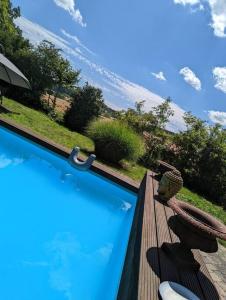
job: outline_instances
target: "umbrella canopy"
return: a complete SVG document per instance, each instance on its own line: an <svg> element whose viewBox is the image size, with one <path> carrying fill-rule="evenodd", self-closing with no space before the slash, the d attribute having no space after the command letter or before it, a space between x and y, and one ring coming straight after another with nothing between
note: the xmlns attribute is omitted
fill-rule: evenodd
<svg viewBox="0 0 226 300"><path fill-rule="evenodd" d="M0 79L10 84L28 89L32 89L28 80L19 69L2 54L0 52Z"/></svg>

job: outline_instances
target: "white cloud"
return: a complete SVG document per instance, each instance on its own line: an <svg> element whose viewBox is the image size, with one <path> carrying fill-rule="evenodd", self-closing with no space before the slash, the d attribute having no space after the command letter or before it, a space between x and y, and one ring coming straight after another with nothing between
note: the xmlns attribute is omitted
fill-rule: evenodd
<svg viewBox="0 0 226 300"><path fill-rule="evenodd" d="M199 10L203 10L207 7L206 3L209 5L211 17L212 20L210 24L214 31L214 35L221 38L225 38L226 36L225 29L226 31L226 1L224 0L174 0L174 3L182 5L187 6L189 5L193 7L196 6ZM197 10L193 10L193 12L195 11Z"/></svg>
<svg viewBox="0 0 226 300"><path fill-rule="evenodd" d="M82 55L83 54L80 48L78 47L75 48L76 52L77 52Z"/></svg>
<svg viewBox="0 0 226 300"><path fill-rule="evenodd" d="M175 5L176 4L180 4L185 6L186 5L195 5L200 4L200 0L174 0Z"/></svg>
<svg viewBox="0 0 226 300"><path fill-rule="evenodd" d="M215 87L217 89L225 93L226 93L226 67L215 67L213 70L213 75L216 82Z"/></svg>
<svg viewBox="0 0 226 300"><path fill-rule="evenodd" d="M202 90L201 89L201 82L200 80L195 74L189 67L185 67L181 69L179 73L183 76L185 81L195 89L198 91Z"/></svg>
<svg viewBox="0 0 226 300"><path fill-rule="evenodd" d="M83 72L82 76L94 78L92 83L102 87L106 102L111 102L113 106L122 108L133 107L136 101L145 100L145 110L149 110L154 106L161 104L165 100L161 97L153 93L146 88L130 81L100 65L92 61L82 53L73 49L67 41L37 24L33 23L25 18L21 17L16 20L16 24L22 29L23 35L31 41L31 43L36 44L40 43L44 39L50 41L63 50L65 55L70 59L73 64L81 66ZM183 118L184 110L174 103L170 103L175 112L174 116L170 118L170 121L167 126L167 129L173 131L184 130L185 126Z"/></svg>
<svg viewBox="0 0 226 300"><path fill-rule="evenodd" d="M224 0L209 0L209 5L211 9L211 13L212 21L211 25L214 30L214 34L218 37L226 37L225 31L226 27L226 1Z"/></svg>
<svg viewBox="0 0 226 300"><path fill-rule="evenodd" d="M23 32L23 34L26 38L31 39L31 43L36 45L40 43L41 41L46 40L47 40L53 43L59 47L63 49L66 46L70 45L70 43L66 41L66 40L55 34L50 31L47 30L41 26L35 23L34 23L23 17L20 17L15 20L16 25L20 27Z"/></svg>
<svg viewBox="0 0 226 300"><path fill-rule="evenodd" d="M204 6L201 2L203 1L201 0L174 0L174 3L177 4L185 6L191 6L191 12L193 13L195 12L204 10Z"/></svg>
<svg viewBox="0 0 226 300"><path fill-rule="evenodd" d="M208 111L208 115L210 120L214 123L218 123L222 125L222 126L226 126L226 112L214 111Z"/></svg>
<svg viewBox="0 0 226 300"><path fill-rule="evenodd" d="M77 36L73 35L70 34L63 29L61 29L62 34L69 39L70 39L76 42L77 45L81 47L89 53L93 55L97 55L96 54L82 43Z"/></svg>
<svg viewBox="0 0 226 300"><path fill-rule="evenodd" d="M80 12L80 10L75 8L75 1L73 0L54 0L55 4L60 7L67 11L73 18L75 21L83 27L86 27L87 25L83 20L83 18Z"/></svg>
<svg viewBox="0 0 226 300"><path fill-rule="evenodd" d="M157 79L162 81L166 81L166 79L163 72L161 71L158 73L156 73L152 72L152 75Z"/></svg>

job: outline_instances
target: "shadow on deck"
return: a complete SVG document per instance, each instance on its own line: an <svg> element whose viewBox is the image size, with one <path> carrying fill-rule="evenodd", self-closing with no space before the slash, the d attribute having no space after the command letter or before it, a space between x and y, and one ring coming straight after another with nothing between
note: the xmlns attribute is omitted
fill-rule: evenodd
<svg viewBox="0 0 226 300"><path fill-rule="evenodd" d="M125 263L118 298L118 300L133 300L137 299L142 300L155 300L160 299L158 292L159 284L164 281L173 281L183 285L192 291L202 300L219 300L220 298L200 253L198 250L193 251L195 257L201 266L199 272L177 268L171 260L166 256L161 247L164 242L172 243L179 242L178 238L173 232L168 225L168 221L174 214L173 210L162 203L157 197L158 182L155 178L154 173L148 172L141 184L139 195L139 200L136 211Z"/></svg>

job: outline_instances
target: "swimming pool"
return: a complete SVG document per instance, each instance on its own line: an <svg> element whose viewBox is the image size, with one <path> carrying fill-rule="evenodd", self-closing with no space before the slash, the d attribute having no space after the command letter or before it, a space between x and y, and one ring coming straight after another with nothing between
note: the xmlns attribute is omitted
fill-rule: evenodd
<svg viewBox="0 0 226 300"><path fill-rule="evenodd" d="M7 130L0 127L0 227L0 298L6 300L102 300L116 299L136 204L137 195L91 172L81 172L72 168L65 159Z"/></svg>

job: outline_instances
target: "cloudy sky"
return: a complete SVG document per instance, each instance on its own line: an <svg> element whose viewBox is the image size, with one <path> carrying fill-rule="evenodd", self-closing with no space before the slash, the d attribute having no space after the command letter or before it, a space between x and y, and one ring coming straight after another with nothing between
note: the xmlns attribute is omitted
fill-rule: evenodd
<svg viewBox="0 0 226 300"><path fill-rule="evenodd" d="M226 127L226 58L225 54L226 44L226 0L160 0L156 1L142 0L43 0L36 1L23 0L13 0L13 4L21 6L22 18L16 20L26 37L36 44L45 39L52 41L64 51L64 55L73 63L74 67L82 70L82 79L102 88L107 103L115 109L133 107L135 101L146 100L146 110L160 103L169 95L173 100L172 105L175 111L175 115L168 125L168 129L179 130L184 128L182 116L184 111L189 111L211 123L219 122Z"/></svg>

